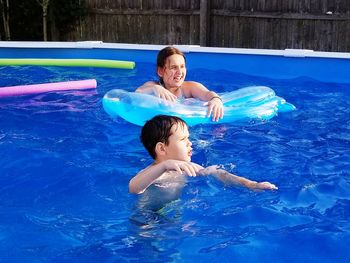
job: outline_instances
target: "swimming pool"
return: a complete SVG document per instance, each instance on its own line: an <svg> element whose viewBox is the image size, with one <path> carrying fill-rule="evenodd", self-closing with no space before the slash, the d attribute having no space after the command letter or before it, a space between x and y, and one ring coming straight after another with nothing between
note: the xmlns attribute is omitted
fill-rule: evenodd
<svg viewBox="0 0 350 263"><path fill-rule="evenodd" d="M348 254L350 207L349 173L350 133L350 87L348 59L342 59L323 64L319 63L320 70L302 76L311 66L297 69L298 74L287 68L268 76L266 67L255 74L249 66L250 61L242 62L246 70L238 69L232 65L224 70L214 68L213 63L189 64L188 79L199 80L216 91L223 92L249 85L266 85L297 107L297 111L280 115L265 123L250 123L244 126L228 125L199 125L190 129L194 150L193 160L203 165L220 164L230 171L255 180L267 180L279 185L279 191L258 193L235 187L225 187L211 178L190 178L179 199L168 204L156 212L146 209L147 201L127 192L128 180L151 161L138 139L140 128L119 119L113 120L102 110L101 97L111 88L121 88L131 91L141 83L154 77L154 57L149 56L141 59L134 70L82 68L26 67L0 67L0 86L60 81L97 78L98 91L71 91L2 99L0 103L1 124L0 129L0 253L2 262L137 262L141 259L147 262L184 262L193 261L252 262L348 262L350 258ZM338 61L344 68L329 67L329 71L336 71L329 81L325 80L327 65L336 65ZM272 61L282 57L274 57L266 64L278 68ZM303 64L293 56L291 64Z"/></svg>

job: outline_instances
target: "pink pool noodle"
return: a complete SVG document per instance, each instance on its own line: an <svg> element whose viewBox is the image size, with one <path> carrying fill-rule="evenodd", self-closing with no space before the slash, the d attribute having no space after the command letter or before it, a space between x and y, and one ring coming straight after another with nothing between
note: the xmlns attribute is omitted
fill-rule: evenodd
<svg viewBox="0 0 350 263"><path fill-rule="evenodd" d="M47 83L41 84L29 85L25 85L6 87L0 87L0 97L18 96L23 95L42 93L47 92L54 91L73 90L92 89L96 88L97 84L95 79L89 79L85 80L73 81L63 82Z"/></svg>

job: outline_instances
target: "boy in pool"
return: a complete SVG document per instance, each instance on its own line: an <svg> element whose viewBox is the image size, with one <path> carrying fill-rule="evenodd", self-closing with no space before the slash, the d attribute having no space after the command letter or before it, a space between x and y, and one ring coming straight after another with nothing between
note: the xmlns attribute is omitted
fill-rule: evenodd
<svg viewBox="0 0 350 263"><path fill-rule="evenodd" d="M138 88L137 87L136 92L151 94L163 99L173 102L180 98L196 98L201 100L207 102L208 110L207 115L209 118L212 114L212 120L217 121L223 118L224 113L222 100L218 94L212 91L209 91L203 84L193 81L185 81L186 73L186 61L185 56L181 51L174 47L166 47L159 52L157 58L157 73L159 77L159 82L152 81L148 81Z"/></svg>
<svg viewBox="0 0 350 263"><path fill-rule="evenodd" d="M146 122L142 129L141 136L141 141L155 162L144 169L131 179L129 183L129 190L131 193L142 194L150 185L155 185L164 189L176 190L184 186L186 180L186 176L209 175L213 175L222 181L227 184L232 184L241 185L251 189L262 190L274 190L278 189L275 185L268 182L257 182L241 177L234 175L223 170L214 165L205 168L195 163L191 162L192 150L192 144L189 138L189 133L187 124L181 119L174 116L159 115Z"/></svg>

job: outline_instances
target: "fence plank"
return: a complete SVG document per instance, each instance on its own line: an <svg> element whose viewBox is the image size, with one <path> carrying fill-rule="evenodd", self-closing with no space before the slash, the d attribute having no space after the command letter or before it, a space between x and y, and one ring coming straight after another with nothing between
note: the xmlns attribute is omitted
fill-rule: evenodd
<svg viewBox="0 0 350 263"><path fill-rule="evenodd" d="M209 25L210 14L209 10L210 0L200 0L200 45L203 46L207 46L208 44L208 38L207 34L209 30L208 23Z"/></svg>

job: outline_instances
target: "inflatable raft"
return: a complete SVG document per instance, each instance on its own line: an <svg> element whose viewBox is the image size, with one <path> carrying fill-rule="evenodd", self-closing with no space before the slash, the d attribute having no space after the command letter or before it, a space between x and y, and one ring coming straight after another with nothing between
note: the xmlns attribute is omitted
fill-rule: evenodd
<svg viewBox="0 0 350 263"><path fill-rule="evenodd" d="M194 99L184 99L174 103L169 102L151 95L132 92L116 89L107 92L103 98L103 106L106 112L113 118L119 117L131 123L142 126L148 120L157 115L161 114L178 116L184 120L191 126L199 124L211 124L239 122L248 122L252 120L268 120L275 116L278 112L286 112L296 109L293 105L287 102L282 98L277 96L271 88L263 86L252 86L243 88L230 92L220 94L224 105L224 118L216 122L212 121L210 117L207 117L207 106L201 101Z"/></svg>

